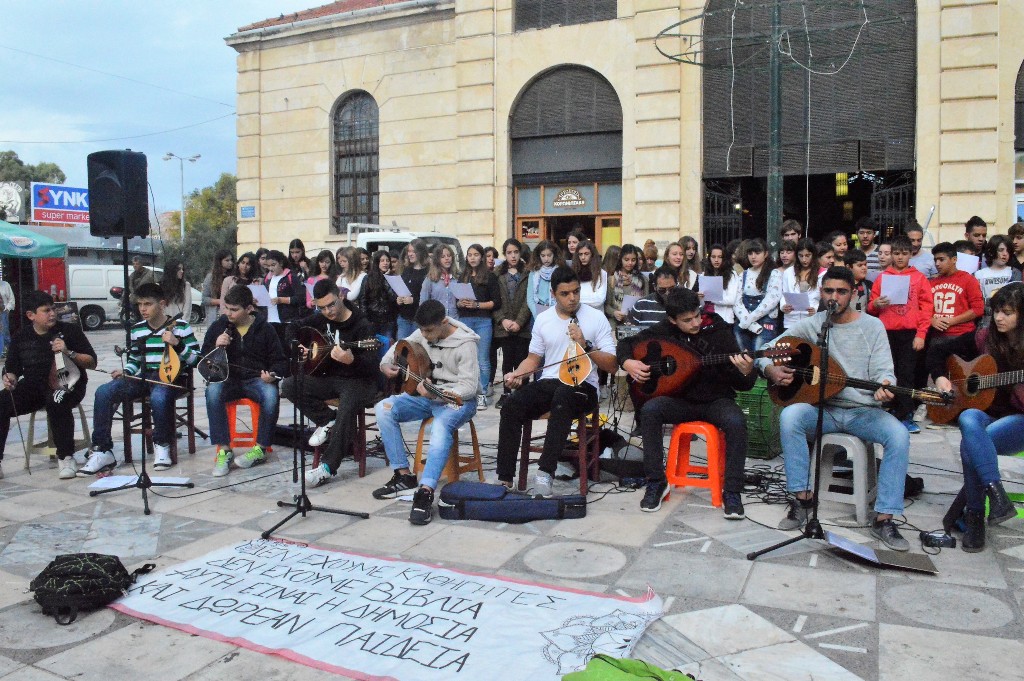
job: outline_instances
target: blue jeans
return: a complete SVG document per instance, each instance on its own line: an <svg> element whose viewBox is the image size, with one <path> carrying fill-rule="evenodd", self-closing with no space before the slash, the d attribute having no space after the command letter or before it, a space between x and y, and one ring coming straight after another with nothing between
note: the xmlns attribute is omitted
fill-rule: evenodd
<svg viewBox="0 0 1024 681"><path fill-rule="evenodd" d="M962 436L960 450L963 469L967 508L973 510L983 510L985 503L984 486L1000 480L997 456L1012 454L1024 451L1024 414L1015 414L996 419L982 411L975 409L967 409L958 417Z"/></svg>
<svg viewBox="0 0 1024 681"><path fill-rule="evenodd" d="M408 320L399 315L397 322L397 331L395 340L401 340L406 338L414 332L417 327L414 320Z"/></svg>
<svg viewBox="0 0 1024 681"><path fill-rule="evenodd" d="M98 387L94 400L94 418L92 438L93 450L98 451L110 451L113 447L111 429L115 410L118 404L144 396L149 395L153 421L153 443L168 447L175 436L174 407L175 399L184 395L182 390L126 378L118 378ZM148 372L144 377L153 380L158 380L156 372Z"/></svg>
<svg viewBox="0 0 1024 681"><path fill-rule="evenodd" d="M401 394L384 399L375 406L376 419L390 466L395 470L410 467L400 424L404 422L422 420L433 417L430 429L426 463L420 477L420 484L435 490L438 480L446 465L457 429L472 419L476 411L476 402L468 399L462 407L451 409L446 404L419 396Z"/></svg>
<svg viewBox="0 0 1024 681"><path fill-rule="evenodd" d="M747 330L741 329L737 326L734 327L734 334L740 349L753 352L760 350L777 336L780 334L777 323L771 322L773 329L764 328L760 333L755 334ZM760 321L766 321L770 318L766 317Z"/></svg>
<svg viewBox="0 0 1024 681"><path fill-rule="evenodd" d="M465 317L459 320L481 337L477 345L480 374L480 394L486 394L487 386L490 381L491 372L490 353L490 347L493 335L493 320L489 317Z"/></svg>
<svg viewBox="0 0 1024 681"><path fill-rule="evenodd" d="M895 417L879 408L865 406L852 408L826 407L823 423L823 433L846 433L870 442L882 444L884 455L879 472L877 494L874 508L878 514L903 514L905 481L908 465L910 437L906 428ZM780 425L788 492L806 491L811 489L809 440L813 437L817 419L817 406L799 402L786 407L781 414Z"/></svg>
<svg viewBox="0 0 1024 681"><path fill-rule="evenodd" d="M0 313L0 355L3 355L6 351L6 349L10 342L9 311L5 310Z"/></svg>
<svg viewBox="0 0 1024 681"><path fill-rule="evenodd" d="M257 376L243 380L233 379L208 385L206 389L206 402L209 421L211 442L216 445L229 446L230 438L226 403L247 397L260 405L260 415L257 427L257 443L265 449L271 446L279 412L278 387L276 383L267 383Z"/></svg>

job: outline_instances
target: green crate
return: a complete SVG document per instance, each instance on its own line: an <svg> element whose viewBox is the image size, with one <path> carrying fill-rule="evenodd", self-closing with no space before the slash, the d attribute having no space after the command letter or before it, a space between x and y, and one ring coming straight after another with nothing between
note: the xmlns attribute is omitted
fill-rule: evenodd
<svg viewBox="0 0 1024 681"><path fill-rule="evenodd" d="M780 437L779 420L781 409L772 402L767 391L767 381L760 377L751 391L737 393L736 401L746 417L748 433L748 457L760 459L771 459L781 454L782 450Z"/></svg>

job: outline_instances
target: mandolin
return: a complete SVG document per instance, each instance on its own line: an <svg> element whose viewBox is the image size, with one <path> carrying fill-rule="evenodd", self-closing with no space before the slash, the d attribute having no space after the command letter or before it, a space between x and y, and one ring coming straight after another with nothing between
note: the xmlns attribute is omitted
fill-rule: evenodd
<svg viewBox="0 0 1024 681"><path fill-rule="evenodd" d="M300 347L306 351L305 366L304 370L306 374L313 375L326 370L325 361L330 357L331 351L335 346L350 350L378 350L382 346L381 341L374 337L357 341L336 343L313 327L301 327L297 333L297 339Z"/></svg>
<svg viewBox="0 0 1024 681"><path fill-rule="evenodd" d="M796 403L818 404L821 381L825 381L825 400L830 399L847 387L872 391L882 388L896 395L906 395L930 405L947 404L951 401L952 396L930 389L919 390L848 377L843 369L833 358L829 358L826 375L822 376L820 371L821 351L819 347L801 338L785 336L777 343L788 343L791 349L790 365L794 370L794 380L789 385L783 386L772 384L768 389L771 400L781 407Z"/></svg>
<svg viewBox="0 0 1024 681"><path fill-rule="evenodd" d="M794 353L789 343L779 342L773 347L754 352L701 355L688 345L668 338L654 338L641 341L634 346L632 358L642 362L650 367L650 378L641 384L628 377L630 393L637 407L656 397L676 394L705 366L728 363L731 357L745 354L754 358L768 357L774 360L776 364L786 363Z"/></svg>
<svg viewBox="0 0 1024 681"><path fill-rule="evenodd" d="M1019 384L1024 382L1024 369L999 373L995 359L990 355L984 354L971 361L966 361L954 355L950 356L947 361L948 377L953 386L951 403L928 406L928 417L932 422L942 424L952 422L966 409L988 410L996 397L995 388Z"/></svg>

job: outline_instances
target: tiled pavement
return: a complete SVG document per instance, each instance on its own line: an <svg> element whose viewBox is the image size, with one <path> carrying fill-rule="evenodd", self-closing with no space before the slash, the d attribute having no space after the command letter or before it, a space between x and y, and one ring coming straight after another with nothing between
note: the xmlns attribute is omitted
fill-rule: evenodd
<svg viewBox="0 0 1024 681"><path fill-rule="evenodd" d="M407 501L375 501L369 493L391 476L382 459L371 457L368 477L360 479L349 461L335 481L310 493L315 503L371 513L369 521L317 513L285 524L280 536L325 546L435 563L532 581L637 596L650 584L666 601L666 616L650 628L633 655L664 667L677 667L707 681L747 679L845 679L1018 678L1024 658L1024 520L1015 520L989 531L989 547L978 555L947 549L932 558L941 572L934 576L865 567L809 540L750 563L744 554L787 537L773 528L784 508L747 501L748 521L725 521L704 492L676 491L658 514L639 513L640 493L592 494L587 519L508 525L436 520L426 528L409 525ZM325 673L285 660L143 622L105 608L63 628L41 615L27 590L28 582L55 554L88 550L118 554L130 567L151 560L162 568L259 533L284 517L275 502L293 495L290 452L276 451L265 465L213 479L211 446L205 443L170 473L192 477L196 490L170 490L150 497L154 515L143 516L138 490L90 498L85 490L91 480L60 481L42 456L33 462L31 476L23 470L18 428L12 424L0 487L0 680L13 681L55 679L158 680L247 678L303 680L322 677ZM925 477L927 491L907 511L907 520L920 528L934 529L958 484L958 430L926 430L912 437L911 474ZM823 504L822 518L829 527L859 541L872 542L866 529L854 527L851 505ZM498 412L491 408L476 417L486 461L493 458ZM112 329L92 334L104 368L116 367L107 349L124 337ZM559 482L555 491L573 492L575 482ZM1023 475L1006 463L1010 479L1024 480ZM199 395L199 420L205 431L205 408ZM906 530L914 551L921 551L914 532ZM91 374L90 394L105 377ZM290 407L284 406L281 420L290 420Z"/></svg>

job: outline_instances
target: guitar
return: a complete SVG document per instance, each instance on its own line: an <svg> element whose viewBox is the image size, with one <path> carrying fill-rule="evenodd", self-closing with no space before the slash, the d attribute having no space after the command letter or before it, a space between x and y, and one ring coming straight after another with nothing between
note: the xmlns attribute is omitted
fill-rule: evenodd
<svg viewBox="0 0 1024 681"><path fill-rule="evenodd" d="M803 339L787 336L778 341L788 343L792 349L791 366L794 370L794 381L785 387L775 384L769 385L768 392L773 402L782 407L795 403L818 404L821 381L825 381L825 400L829 399L848 387L873 391L883 388L895 395L905 395L931 405L948 404L953 396L929 389L920 390L848 377L840 365L830 356L825 376L820 373L821 353L820 348Z"/></svg>
<svg viewBox="0 0 1024 681"><path fill-rule="evenodd" d="M999 373L995 360L991 355L984 354L972 361L966 361L954 355L950 356L947 361L948 376L953 386L952 402L942 405L930 405L927 410L929 419L936 423L944 424L954 421L964 410L973 408L984 411L991 406L996 396L995 389L1000 387L1024 383L1024 369Z"/></svg>
<svg viewBox="0 0 1024 681"><path fill-rule="evenodd" d="M307 375L313 375L326 370L325 362L330 356L331 351L335 346L350 350L378 350L382 344L376 337L357 341L335 343L315 328L311 327L301 327L297 333L297 339L300 347L306 351L306 356L304 362L304 370Z"/></svg>
<svg viewBox="0 0 1024 681"><path fill-rule="evenodd" d="M772 359L778 364L788 362L793 351L788 343L778 343L773 347L754 352L705 355L701 355L686 344L667 338L655 338L638 342L634 347L632 358L650 366L650 378L641 384L628 377L630 393L637 407L656 397L676 394L682 388L705 366L728 363L731 357L746 354L755 358L768 357Z"/></svg>

